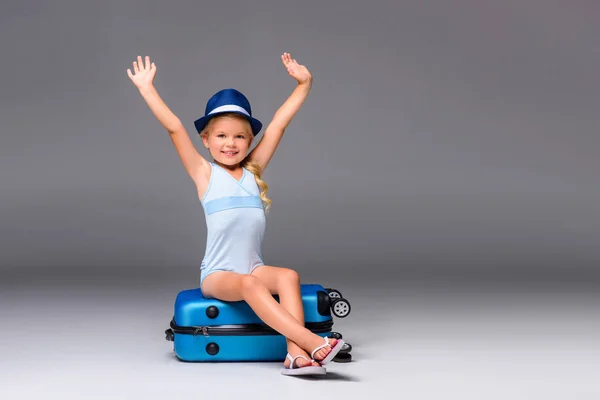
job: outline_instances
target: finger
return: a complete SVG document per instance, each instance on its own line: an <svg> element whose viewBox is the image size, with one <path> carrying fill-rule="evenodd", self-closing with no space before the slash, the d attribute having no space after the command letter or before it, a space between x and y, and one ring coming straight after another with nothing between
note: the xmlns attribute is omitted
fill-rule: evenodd
<svg viewBox="0 0 600 400"><path fill-rule="evenodd" d="M127 69L127 73L129 77L129 78L133 79L133 75L130 69Z"/></svg>
<svg viewBox="0 0 600 400"><path fill-rule="evenodd" d="M136 61L134 61L133 64L133 69L134 73L138 73L139 71L138 65Z"/></svg>
<svg viewBox="0 0 600 400"><path fill-rule="evenodd" d="M144 70L145 69L142 57L140 56L137 57L137 62L140 69L140 70Z"/></svg>
<svg viewBox="0 0 600 400"><path fill-rule="evenodd" d="M145 69L149 70L151 67L150 57L148 56L146 56L145 59Z"/></svg>

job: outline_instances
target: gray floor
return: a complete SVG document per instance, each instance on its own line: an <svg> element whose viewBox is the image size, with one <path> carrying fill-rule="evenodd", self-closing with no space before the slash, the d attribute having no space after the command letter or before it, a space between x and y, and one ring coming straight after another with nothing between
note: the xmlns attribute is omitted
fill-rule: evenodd
<svg viewBox="0 0 600 400"><path fill-rule="evenodd" d="M172 276L166 271L71 271L54 269L3 272L0 288L0 369L1 399L104 399L263 398L356 398L373 395L375 389L383 390L385 399L597 399L600 395L600 296L597 281L562 282L404 279L357 283L354 279L341 277L323 280L340 290L352 305L352 313L345 319L335 319L335 327L353 346L353 363L332 363L325 378L307 379L280 376L278 363L193 364L178 362L163 334L171 317L174 298L178 291L193 286L193 272ZM317 283L318 274L306 274L305 280Z"/></svg>

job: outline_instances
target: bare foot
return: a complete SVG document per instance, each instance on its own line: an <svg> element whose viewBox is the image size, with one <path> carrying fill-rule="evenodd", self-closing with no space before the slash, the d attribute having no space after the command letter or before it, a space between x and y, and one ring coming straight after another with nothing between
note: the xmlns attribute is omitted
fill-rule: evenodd
<svg viewBox="0 0 600 400"><path fill-rule="evenodd" d="M320 366L320 364L316 362L311 363L311 359L309 354L292 341L288 341L287 349L289 354L293 358L300 355L306 357L306 359L300 357L295 360L294 368L299 367L304 367L312 365L315 366ZM289 368L291 362L289 358L286 357L286 359L284 363L284 367Z"/></svg>

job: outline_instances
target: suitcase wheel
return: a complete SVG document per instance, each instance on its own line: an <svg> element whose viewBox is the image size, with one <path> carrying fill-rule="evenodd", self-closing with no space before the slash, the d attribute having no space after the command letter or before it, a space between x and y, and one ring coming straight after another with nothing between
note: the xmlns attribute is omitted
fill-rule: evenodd
<svg viewBox="0 0 600 400"><path fill-rule="evenodd" d="M350 353L352 349L352 348L351 344L346 342L343 346L339 353L343 354L344 353Z"/></svg>
<svg viewBox="0 0 600 400"><path fill-rule="evenodd" d="M324 289L328 292L330 298L334 299L343 297L341 292L335 289L329 288Z"/></svg>
<svg viewBox="0 0 600 400"><path fill-rule="evenodd" d="M165 332L167 342L168 341L174 341L174 334L172 330L173 329L167 329Z"/></svg>
<svg viewBox="0 0 600 400"><path fill-rule="evenodd" d="M332 301L331 308L333 313L336 317L343 318L349 315L349 314L351 310L350 304L347 300L342 298L339 298Z"/></svg>
<svg viewBox="0 0 600 400"><path fill-rule="evenodd" d="M338 340L343 338L342 334L338 332L330 332L332 333L328 336L334 339Z"/></svg>
<svg viewBox="0 0 600 400"><path fill-rule="evenodd" d="M333 359L334 362L343 363L351 362L352 360L352 355L349 353L338 353Z"/></svg>

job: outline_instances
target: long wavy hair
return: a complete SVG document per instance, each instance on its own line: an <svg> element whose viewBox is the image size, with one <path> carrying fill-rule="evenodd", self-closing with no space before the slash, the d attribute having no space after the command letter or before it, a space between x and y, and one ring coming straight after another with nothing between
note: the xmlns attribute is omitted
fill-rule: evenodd
<svg viewBox="0 0 600 400"><path fill-rule="evenodd" d="M256 182L260 190L260 198L263 204L266 213L268 213L272 203L272 200L268 198L267 194L269 187L267 183L263 180L262 175L263 172L261 167L255 162L253 162L247 155L241 163L242 167L253 173ZM218 118L231 117L247 122L247 120L241 115L234 113L225 113L213 118L212 118L200 134L201 136L208 135L211 124L212 121ZM249 131L252 135L249 123L248 124Z"/></svg>

